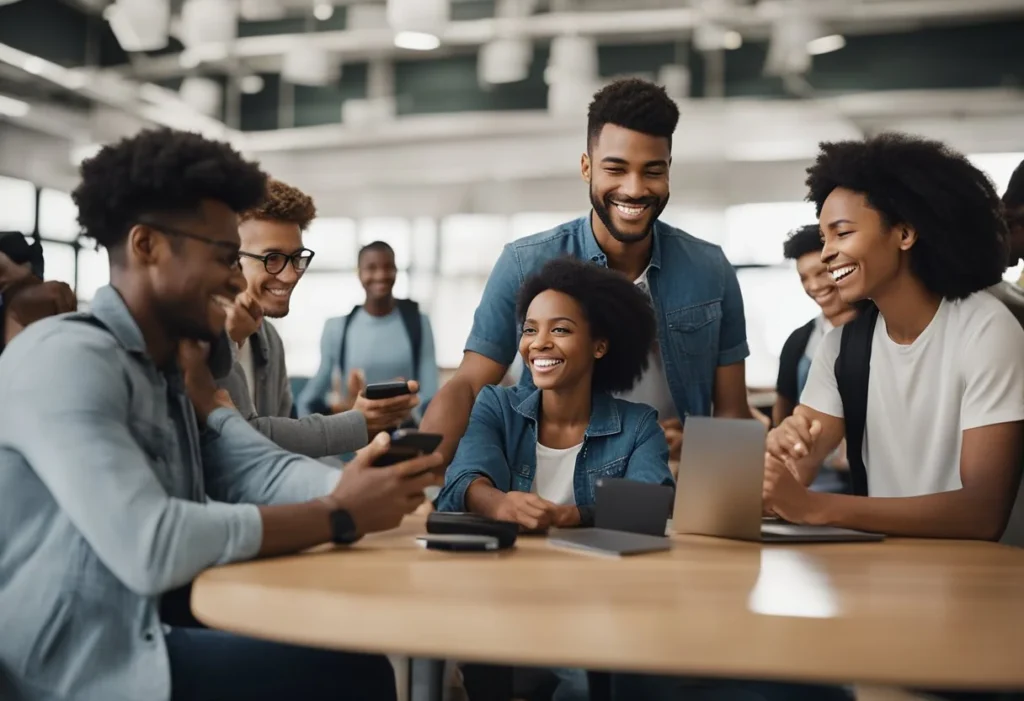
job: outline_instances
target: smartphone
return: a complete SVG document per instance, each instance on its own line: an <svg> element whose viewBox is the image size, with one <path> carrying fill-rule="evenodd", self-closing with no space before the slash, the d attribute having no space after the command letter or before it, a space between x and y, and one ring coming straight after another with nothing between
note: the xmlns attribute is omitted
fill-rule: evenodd
<svg viewBox="0 0 1024 701"><path fill-rule="evenodd" d="M499 542L497 537L482 535L446 534L431 534L417 537L417 542L426 549L449 551L477 552L484 551L494 551L499 549Z"/></svg>
<svg viewBox="0 0 1024 701"><path fill-rule="evenodd" d="M441 434L425 433L410 429L401 429L392 433L390 447L387 453L378 458L373 464L374 467L384 467L432 453L438 448L444 438Z"/></svg>
<svg viewBox="0 0 1024 701"><path fill-rule="evenodd" d="M387 382L383 383L370 384L366 386L363 393L366 399L373 400L378 400L387 399L410 394L410 391L407 382Z"/></svg>

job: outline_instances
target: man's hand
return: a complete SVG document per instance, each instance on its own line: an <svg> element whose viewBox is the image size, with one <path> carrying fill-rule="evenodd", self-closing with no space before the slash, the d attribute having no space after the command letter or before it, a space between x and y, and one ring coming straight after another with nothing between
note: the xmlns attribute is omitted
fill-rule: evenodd
<svg viewBox="0 0 1024 701"><path fill-rule="evenodd" d="M263 310L257 301L251 297L246 290L237 295L231 303L225 303L224 307L227 315L226 326L229 336L236 345L240 346L253 334L258 330L263 318Z"/></svg>
<svg viewBox="0 0 1024 701"><path fill-rule="evenodd" d="M763 504L765 514L774 514L789 522L799 524L824 525L818 504L820 495L807 489L797 478L795 468L766 452L763 486Z"/></svg>
<svg viewBox="0 0 1024 701"><path fill-rule="evenodd" d="M768 433L767 440L767 452L779 461L784 463L788 460L798 461L807 456L813 451L816 440L821 435L822 426L818 420L810 420L800 414L794 414L786 418L779 426Z"/></svg>
<svg viewBox="0 0 1024 701"><path fill-rule="evenodd" d="M543 530L553 525L559 525L558 520L564 522L569 520L564 512L564 508L541 498L535 494L518 491L512 491L505 494L495 509L492 517L497 520L517 523L529 530ZM575 507L571 507L577 514L578 519L578 511Z"/></svg>
<svg viewBox="0 0 1024 701"><path fill-rule="evenodd" d="M193 340L183 340L179 342L178 357L179 366L184 376L186 392L194 407L200 422L205 422L209 414L218 408L224 407L233 409L235 408L227 392L218 388L208 365L209 344Z"/></svg>
<svg viewBox="0 0 1024 701"><path fill-rule="evenodd" d="M353 408L363 414L366 419L369 434L398 427L410 417L412 411L420 402L418 395L419 384L415 381L408 381L408 386L411 394L380 400L370 400L361 394L356 399Z"/></svg>
<svg viewBox="0 0 1024 701"><path fill-rule="evenodd" d="M31 276L21 281L5 295L4 306L4 342L8 343L27 326L43 318L77 310L77 301L73 291L66 283L54 281L45 282Z"/></svg>
<svg viewBox="0 0 1024 701"><path fill-rule="evenodd" d="M683 423L677 418L661 420L659 423L663 430L669 447L669 461L676 461L680 460L683 437Z"/></svg>
<svg viewBox="0 0 1024 701"><path fill-rule="evenodd" d="M386 433L381 433L366 447L359 451L354 459L344 467L341 479L329 498L337 508L344 508L351 514L359 535L391 529L398 526L405 515L412 513L425 501L424 489L431 486L440 486L444 481L438 470L443 464L442 456L435 453L385 467L373 467L371 463L388 451L390 440Z"/></svg>

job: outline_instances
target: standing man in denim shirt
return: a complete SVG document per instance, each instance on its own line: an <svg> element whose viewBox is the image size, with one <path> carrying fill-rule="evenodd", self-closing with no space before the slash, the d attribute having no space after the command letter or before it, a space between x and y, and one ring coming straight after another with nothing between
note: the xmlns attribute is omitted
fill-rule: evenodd
<svg viewBox="0 0 1024 701"><path fill-rule="evenodd" d="M443 455L450 461L467 426L474 399L483 386L499 383L516 355L519 335L515 315L516 294L524 280L552 258L569 255L617 270L646 291L653 301L658 325L658 342L652 350L651 365L636 388L622 397L657 408L673 448L678 451L683 419L688 414L749 418L744 361L748 354L742 299L736 276L720 248L657 220L668 201L672 137L678 121L679 110L662 88L645 81L630 79L614 82L597 93L589 109L587 152L582 155L581 171L588 185L593 209L589 215L539 234L506 245L487 282L458 373L437 393L421 424L421 430L444 433ZM529 372L524 370L520 383L531 384Z"/></svg>
<svg viewBox="0 0 1024 701"><path fill-rule="evenodd" d="M442 464L437 455L382 469L368 466L388 445L383 435L340 472L314 460L283 451L253 429L218 392L203 343L224 344L225 312L220 302L242 291L237 214L260 202L267 177L228 146L187 133L157 129L107 147L82 165L82 182L73 194L84 232L108 249L112 285L98 290L90 313L58 316L36 322L19 335L0 358L0 600L4 629L0 639L0 699L23 701L70 699L89 701L170 700L395 699L394 675L386 658L311 649L262 641L214 630L162 626L158 613L162 595L188 583L207 567L263 556L292 553L328 542L351 543L365 533L393 527L423 500L422 489L438 481L420 473Z"/></svg>

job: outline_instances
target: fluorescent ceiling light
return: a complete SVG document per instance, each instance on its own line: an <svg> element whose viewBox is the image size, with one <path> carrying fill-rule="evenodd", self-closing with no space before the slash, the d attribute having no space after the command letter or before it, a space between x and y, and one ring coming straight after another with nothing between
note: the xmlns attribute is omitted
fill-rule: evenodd
<svg viewBox="0 0 1024 701"><path fill-rule="evenodd" d="M240 83L240 88L243 93L248 94L256 94L262 91L265 84L263 78L258 75L248 75L241 78Z"/></svg>
<svg viewBox="0 0 1024 701"><path fill-rule="evenodd" d="M822 36L812 40L807 43L807 50L810 55L820 55L836 51L845 47L846 43L845 38L839 34Z"/></svg>
<svg viewBox="0 0 1024 701"><path fill-rule="evenodd" d="M394 45L399 48L411 50L426 51L437 49L441 43L439 38L435 35L423 32L402 31L396 34L394 40Z"/></svg>
<svg viewBox="0 0 1024 701"><path fill-rule="evenodd" d="M0 95L0 114L12 117L24 117L30 112L30 105L26 102L2 95Z"/></svg>

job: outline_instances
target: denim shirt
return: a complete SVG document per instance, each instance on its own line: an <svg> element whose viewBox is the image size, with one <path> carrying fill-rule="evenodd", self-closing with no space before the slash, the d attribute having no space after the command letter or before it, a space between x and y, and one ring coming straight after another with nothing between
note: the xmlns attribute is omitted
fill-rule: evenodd
<svg viewBox="0 0 1024 701"><path fill-rule="evenodd" d="M742 299L735 272L720 248L657 220L653 227L653 244L648 278L658 325L658 340L671 395L679 416L711 414L716 367L742 362L749 354ZM528 276L538 271L550 259L568 255L607 267L607 257L596 242L588 215L547 231L507 244L491 272L465 348L507 366L513 363L521 331L516 321L515 307L518 290ZM533 386L529 370L524 370L519 384Z"/></svg>
<svg viewBox="0 0 1024 701"><path fill-rule="evenodd" d="M101 326L86 320L90 315L73 313L36 322L18 336L0 357L0 582L0 699L129 701L140 699L167 700L170 696L170 671L158 609L161 594L190 582L207 567L255 557L262 542L262 521L256 504L300 502L325 494L337 481L339 472L316 461L283 451L255 431L237 412L222 408L211 413L201 431L177 368L158 368L147 355L142 334L117 291L107 286L96 294L91 315Z"/></svg>
<svg viewBox="0 0 1024 701"><path fill-rule="evenodd" d="M444 511L466 511L465 496L470 484L479 477L487 477L501 492L530 491L535 477L538 436L537 425L541 403L541 391L523 387L486 386L478 395L467 430L446 473L445 484L438 498L438 509ZM607 394L594 394L591 416L577 460L574 478L574 496L585 525L592 525L597 482L602 478L624 478L636 481L673 485L674 481L667 465L668 448L664 434L657 422L657 412L651 407L615 398Z"/></svg>

